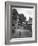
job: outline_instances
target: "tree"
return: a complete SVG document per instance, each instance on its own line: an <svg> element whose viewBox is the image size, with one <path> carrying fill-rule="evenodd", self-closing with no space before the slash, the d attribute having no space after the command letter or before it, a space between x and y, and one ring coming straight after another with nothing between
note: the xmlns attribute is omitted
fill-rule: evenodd
<svg viewBox="0 0 38 46"><path fill-rule="evenodd" d="M32 24L32 19L33 18L29 17L29 23Z"/></svg>
<svg viewBox="0 0 38 46"><path fill-rule="evenodd" d="M25 21L26 19L26 17L24 17L24 14L19 14L19 22L21 23Z"/></svg>
<svg viewBox="0 0 38 46"><path fill-rule="evenodd" d="M16 20L17 18L18 13L16 9L13 9L12 12L12 19Z"/></svg>
<svg viewBox="0 0 38 46"><path fill-rule="evenodd" d="M11 12L12 10L12 15L17 15L18 13L16 9L12 9Z"/></svg>

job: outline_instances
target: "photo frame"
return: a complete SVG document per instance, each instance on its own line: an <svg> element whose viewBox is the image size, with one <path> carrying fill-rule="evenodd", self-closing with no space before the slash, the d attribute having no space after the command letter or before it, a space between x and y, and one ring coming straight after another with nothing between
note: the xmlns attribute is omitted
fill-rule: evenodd
<svg viewBox="0 0 38 46"><path fill-rule="evenodd" d="M6 1L5 4L5 44L15 44L28 43L36 43L37 41L37 4L35 3L30 3L20 2L16 2Z"/></svg>

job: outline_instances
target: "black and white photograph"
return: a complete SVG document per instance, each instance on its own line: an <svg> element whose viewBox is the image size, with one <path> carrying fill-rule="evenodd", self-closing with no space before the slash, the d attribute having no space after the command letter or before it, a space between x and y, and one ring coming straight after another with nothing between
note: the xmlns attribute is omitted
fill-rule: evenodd
<svg viewBox="0 0 38 46"><path fill-rule="evenodd" d="M6 29L5 33L6 33L5 37L6 41L5 40L6 44L9 43L10 44L11 43L15 43L13 42L18 43L20 43L20 41L23 42L27 43L30 42L34 42L32 41L36 42L36 26L35 28L36 24L35 26L36 22L35 23L36 19L36 14L37 16L36 12L37 14L36 10L37 12L36 8L36 4L32 3L34 4L30 3L25 3L15 2L17 3L13 2L7 2L6 5L5 9L6 7Z"/></svg>
<svg viewBox="0 0 38 46"><path fill-rule="evenodd" d="M33 12L32 14L33 10L32 11L33 8L28 9L30 8L13 8L12 6L11 10L12 22L12 27L11 34L11 38L23 38L28 37L32 37L32 20Z"/></svg>

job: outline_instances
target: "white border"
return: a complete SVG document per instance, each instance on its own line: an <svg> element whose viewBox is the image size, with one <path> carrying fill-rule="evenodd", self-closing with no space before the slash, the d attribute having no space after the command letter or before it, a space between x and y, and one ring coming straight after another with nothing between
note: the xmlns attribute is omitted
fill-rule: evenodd
<svg viewBox="0 0 38 46"><path fill-rule="evenodd" d="M34 41L35 39L35 5L34 7L34 13L32 25L32 37L26 38L14 38L11 40L9 40L9 42L13 42L24 41Z"/></svg>

